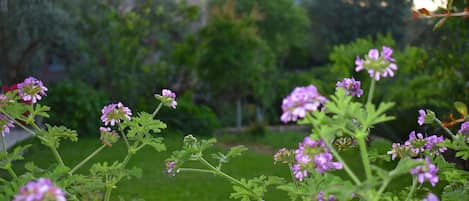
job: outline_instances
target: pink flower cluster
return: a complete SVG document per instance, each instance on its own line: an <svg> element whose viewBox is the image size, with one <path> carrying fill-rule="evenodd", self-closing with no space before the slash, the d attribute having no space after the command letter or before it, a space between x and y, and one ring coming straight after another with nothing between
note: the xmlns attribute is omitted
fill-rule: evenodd
<svg viewBox="0 0 469 201"><path fill-rule="evenodd" d="M163 89L161 95L157 94L155 94L155 97L159 100L160 100L163 105L175 109L177 105L176 98L176 94L170 90L168 89Z"/></svg>
<svg viewBox="0 0 469 201"><path fill-rule="evenodd" d="M322 140L314 140L309 137L305 137L302 143L299 144L299 148L295 152L295 157L296 163L292 167L294 175L297 179L301 181L308 176L308 171L311 171L313 169L320 173L323 173L330 170L342 169L342 164L339 162L334 162L331 154Z"/></svg>
<svg viewBox="0 0 469 201"><path fill-rule="evenodd" d="M13 128L14 126L13 121L11 120L6 116L0 113L0 129L2 136L4 136L10 132L10 128Z"/></svg>
<svg viewBox="0 0 469 201"><path fill-rule="evenodd" d="M18 84L18 94L22 99L24 101L31 101L32 103L36 103L37 101L42 99L42 96L46 96L46 92L48 89L43 85L42 81L39 80L33 77L27 77L23 82Z"/></svg>
<svg viewBox="0 0 469 201"><path fill-rule="evenodd" d="M382 77L393 77L394 73L397 69L397 65L395 64L395 60L392 56L393 50L389 47L383 46L382 48L381 55L378 49L370 49L367 55L365 55L365 60L357 56L355 62L356 66L355 70L358 72L365 69L369 72L370 77L378 81Z"/></svg>
<svg viewBox="0 0 469 201"><path fill-rule="evenodd" d="M116 104L110 104L106 106L101 110L102 114L101 119L106 126L109 125L113 126L125 119L131 120L131 114L132 116L131 110L127 107L126 107L120 102Z"/></svg>
<svg viewBox="0 0 469 201"><path fill-rule="evenodd" d="M327 99L319 94L319 93L314 85L310 85L303 87L297 87L292 91L290 95L283 99L282 105L282 109L283 113L281 116L281 121L285 123L292 121L293 122L305 117L308 112L314 111L319 109L319 107L325 103Z"/></svg>
<svg viewBox="0 0 469 201"><path fill-rule="evenodd" d="M44 178L40 178L35 181L30 181L25 185L21 187L18 194L14 197L14 201L48 201L52 200L57 201L66 201L65 194L60 188L54 185L50 179Z"/></svg>
<svg viewBox="0 0 469 201"><path fill-rule="evenodd" d="M167 173L171 175L171 176L175 176L180 170L179 169L175 169L176 163L176 161L169 161L167 162L166 163Z"/></svg>
<svg viewBox="0 0 469 201"><path fill-rule="evenodd" d="M431 161L429 157L428 156L425 160L426 164L418 166L412 169L411 169L410 173L415 176L417 176L417 179L420 184L424 183L426 179L427 180L431 183L432 186L435 186L437 182L438 184L439 179L437 175L438 169ZM419 160L424 160L422 159L416 159Z"/></svg>
<svg viewBox="0 0 469 201"><path fill-rule="evenodd" d="M445 152L448 148L438 145L444 141L444 137L435 135L427 136L429 137L424 137L423 134L412 131L409 135L409 139L402 145L399 143L393 143L391 151L388 151L388 154L392 155L393 160L398 156L402 157L407 156L413 157L422 154L426 151L431 154L439 155L441 153Z"/></svg>
<svg viewBox="0 0 469 201"><path fill-rule="evenodd" d="M356 81L353 77L351 78L345 78L341 81L338 81L336 84L336 89L341 88L345 89L347 95L349 95L359 97L363 94L363 90L361 89L361 85L360 81Z"/></svg>

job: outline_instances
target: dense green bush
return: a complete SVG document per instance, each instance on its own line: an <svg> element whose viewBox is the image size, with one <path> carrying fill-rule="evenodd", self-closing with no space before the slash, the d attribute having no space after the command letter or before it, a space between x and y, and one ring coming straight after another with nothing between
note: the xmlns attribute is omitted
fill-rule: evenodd
<svg viewBox="0 0 469 201"><path fill-rule="evenodd" d="M100 113L102 107L109 103L109 98L105 93L95 90L92 86L80 81L63 81L50 86L49 93L45 100L45 104L52 106L49 119L45 120L45 122L53 125L64 125L72 129L77 130L80 135L94 136L98 136L99 131Z"/></svg>
<svg viewBox="0 0 469 201"><path fill-rule="evenodd" d="M179 112L175 113L167 110L160 111L160 115L162 120L166 122L170 128L177 128L185 134L204 135L212 135L213 130L220 127L220 123L215 113L206 105L202 105L194 104L192 100L192 93L187 93L182 96L177 98L178 104L176 110Z"/></svg>

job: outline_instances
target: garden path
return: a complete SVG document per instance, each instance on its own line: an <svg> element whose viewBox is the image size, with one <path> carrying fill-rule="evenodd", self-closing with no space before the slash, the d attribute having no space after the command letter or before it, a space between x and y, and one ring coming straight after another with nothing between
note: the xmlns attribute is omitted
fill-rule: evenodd
<svg viewBox="0 0 469 201"><path fill-rule="evenodd" d="M31 137L31 135L23 130L21 129L11 129L9 133L5 136L6 145L7 149L15 145L15 144ZM0 145L0 150L3 151L3 147L1 146Z"/></svg>

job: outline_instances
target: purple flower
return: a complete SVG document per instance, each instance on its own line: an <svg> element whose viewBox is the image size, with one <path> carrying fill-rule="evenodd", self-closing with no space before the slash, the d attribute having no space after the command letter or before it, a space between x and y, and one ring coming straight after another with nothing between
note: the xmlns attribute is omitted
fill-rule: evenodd
<svg viewBox="0 0 469 201"><path fill-rule="evenodd" d="M351 78L345 78L341 81L338 81L336 84L336 90L339 88L344 88L346 92L347 95L353 95L351 96L361 97L362 93L363 95L363 90L361 89L361 85L360 81L356 81L353 77Z"/></svg>
<svg viewBox="0 0 469 201"><path fill-rule="evenodd" d="M425 151L426 150L437 155L446 151L448 149L445 147L439 146L440 143L444 142L444 137L442 136L431 135L431 136L426 137L425 147Z"/></svg>
<svg viewBox="0 0 469 201"><path fill-rule="evenodd" d="M439 198L432 193L429 193L426 198L425 198L421 201L439 201Z"/></svg>
<svg viewBox="0 0 469 201"><path fill-rule="evenodd" d="M308 176L308 171L302 167L302 166L298 164L294 164L292 168L293 174L299 181L303 181L304 178Z"/></svg>
<svg viewBox="0 0 469 201"><path fill-rule="evenodd" d="M355 71L358 72L365 69L369 72L370 77L378 81L382 77L394 77L394 71L397 70L397 66L394 62L396 61L392 56L393 51L390 47L383 46L382 48L381 57L378 49L370 49L367 55L365 55L365 59L363 59L358 56L356 57L355 64L356 66Z"/></svg>
<svg viewBox="0 0 469 201"><path fill-rule="evenodd" d="M311 85L303 87L297 87L292 91L290 95L283 99L282 105L282 109L283 113L281 116L281 121L285 123L291 121L295 121L300 118L304 118L307 112L318 110L320 106L326 102L326 98L320 95L314 85Z"/></svg>
<svg viewBox="0 0 469 201"><path fill-rule="evenodd" d="M38 180L29 182L25 185L21 187L18 194L14 197L14 201L48 201L52 200L57 201L66 201L65 194L60 188L54 185L50 179L44 178L39 178Z"/></svg>
<svg viewBox="0 0 469 201"><path fill-rule="evenodd" d="M11 120L6 116L0 113L0 129L2 136L4 136L10 132L10 128L13 128L14 126L13 121Z"/></svg>
<svg viewBox="0 0 469 201"><path fill-rule="evenodd" d="M323 173L329 170L334 169L342 169L342 164L339 162L332 162L333 156L332 158L332 154L325 152L327 153L320 153L316 155L315 154L314 160L316 167L315 169L320 173Z"/></svg>
<svg viewBox="0 0 469 201"><path fill-rule="evenodd" d="M0 94L0 108L7 104L9 101L8 97L3 94Z"/></svg>
<svg viewBox="0 0 469 201"><path fill-rule="evenodd" d="M111 145L117 142L119 138L119 136L115 131L111 131L111 128L107 127L101 127L99 128L100 132L100 139L103 144L110 147L113 146Z"/></svg>
<svg viewBox="0 0 469 201"><path fill-rule="evenodd" d="M458 133L460 133L464 135L468 135L469 133L469 121L467 121L461 124L461 128L459 129Z"/></svg>
<svg viewBox="0 0 469 201"><path fill-rule="evenodd" d="M332 201L337 201L337 200L334 195L329 195L327 199L327 200L325 198L324 199L325 195L323 191L320 191L317 195L317 201Z"/></svg>
<svg viewBox="0 0 469 201"><path fill-rule="evenodd" d="M441 143L444 142L444 137L435 135L427 136L429 137L424 137L423 134L412 131L409 135L409 139L402 145L398 143L393 143L392 150L386 152L392 156L392 161L398 156L402 158L407 156L410 157L415 157L425 152L431 154L439 155L441 153L445 152L448 148L441 146Z"/></svg>
<svg viewBox="0 0 469 201"><path fill-rule="evenodd" d="M178 174L180 170L178 169L175 170L176 162L177 161L169 161L166 163L167 173L171 175L171 176L175 176L177 172Z"/></svg>
<svg viewBox="0 0 469 201"><path fill-rule="evenodd" d="M418 121L417 121L420 126L422 126L425 122L425 118L427 114L426 114L425 110L421 109L417 112L419 112Z"/></svg>
<svg viewBox="0 0 469 201"><path fill-rule="evenodd" d="M175 109L177 105L176 99L176 95L175 93L168 89L163 89L162 91L162 95L156 94L155 95L156 98L161 101L162 104L168 107L173 107L171 108Z"/></svg>
<svg viewBox="0 0 469 201"><path fill-rule="evenodd" d="M410 173L415 176L417 176L417 179L419 183L424 183L425 180L429 181L433 187L434 186L438 183L439 179L437 175L438 169L436 166L437 165L432 164L429 157L428 156L425 160L426 164L418 166L410 170ZM416 159L419 160L424 160L422 159Z"/></svg>
<svg viewBox="0 0 469 201"><path fill-rule="evenodd" d="M23 82L18 84L18 94L22 99L24 101L32 101L30 102L35 103L39 100L41 100L42 96L46 96L46 92L48 89L44 86L42 82L33 77L27 77Z"/></svg>
<svg viewBox="0 0 469 201"><path fill-rule="evenodd" d="M301 181L308 175L308 171L313 169L320 173L336 169L342 169L342 164L338 162L334 162L332 154L330 153L322 140L314 140L309 137L305 137L302 143L299 144L299 148L295 152L295 157L296 163L293 167L294 176Z"/></svg>
<svg viewBox="0 0 469 201"><path fill-rule="evenodd" d="M101 120L103 121L106 126L109 125L113 126L118 123L119 123L123 120L126 119L130 120L131 118L130 116L132 115L131 110L127 107L126 107L120 102L116 104L110 104L104 107L101 112L102 112Z"/></svg>

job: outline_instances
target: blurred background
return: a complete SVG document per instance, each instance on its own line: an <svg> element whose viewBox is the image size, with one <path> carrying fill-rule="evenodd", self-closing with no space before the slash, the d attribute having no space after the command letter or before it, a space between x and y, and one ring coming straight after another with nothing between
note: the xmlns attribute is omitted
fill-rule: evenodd
<svg viewBox="0 0 469 201"><path fill-rule="evenodd" d="M178 93L178 111L163 110L160 117L176 132L209 135L222 128L238 128L245 133L263 134L271 126L280 125L281 101L295 86L314 84L324 96L334 92L336 82L344 77L354 77L362 81L363 88L368 89L368 74L354 72L354 60L356 56L366 54L370 48L379 48L383 45L392 47L399 69L395 77L379 81L376 100L391 100L398 103L393 112L399 119L382 126L376 134L395 141L405 138L416 125L417 109L428 108L450 114L453 101L469 102L469 37L468 20L454 17L436 31L431 30L436 19L415 19L411 11L421 7L431 10L443 9L437 6L445 5L444 1L415 0L167 0L0 0L0 85L9 86L31 75L45 81L49 91L44 103L53 107L51 117L47 122L54 124L63 124L79 131L80 135L98 136L100 108L111 102L121 101L136 111L151 111L156 105L153 95L166 87ZM465 4L464 0L454 4Z"/></svg>

